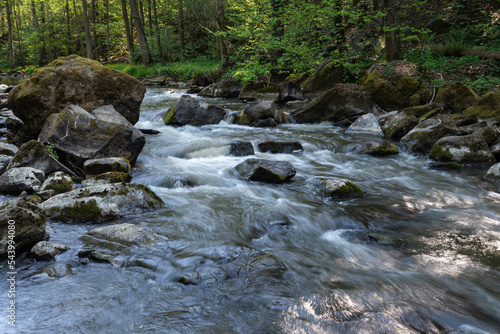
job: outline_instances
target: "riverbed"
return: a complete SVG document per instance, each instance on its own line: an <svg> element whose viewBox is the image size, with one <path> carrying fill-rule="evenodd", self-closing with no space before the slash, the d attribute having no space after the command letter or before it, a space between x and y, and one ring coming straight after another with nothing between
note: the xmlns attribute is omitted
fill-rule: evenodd
<svg viewBox="0 0 500 334"><path fill-rule="evenodd" d="M0 333L11 333L500 333L500 196L497 186L482 179L488 166L467 166L461 171L435 170L427 157L416 155L397 142L400 154L388 157L374 157L353 152L355 146L373 137L343 134L343 129L327 123L311 125L287 124L274 128L255 128L231 124L231 116L217 125L173 127L164 125L161 116L184 92L152 87L146 93L137 127L159 130L159 135L147 135L147 142L132 172L133 182L147 185L163 199L166 207L155 212L97 224L66 224L50 221L47 230L53 242L64 244L72 248L57 257L55 263L64 264L70 274L57 279L39 270L50 263L23 256L18 260L17 319L15 332L7 323L6 316L0 320ZM187 285L180 283L181 278L214 268L250 250L255 250L270 255L286 268L280 275L240 276ZM250 157L291 162L298 172L292 181L284 184L268 184L243 180L231 168ZM126 247L85 236L90 229L116 223L131 223L155 229L162 237L150 246ZM346 178L357 184L367 196L339 201L323 198L316 181L323 178ZM288 154L258 152L257 143L268 141L299 141L305 150ZM83 249L94 249L111 254L119 260L112 264L98 263L80 264L76 253ZM256 151L254 156L238 157L229 155L229 143L250 140ZM244 104L236 100L199 98L234 113L242 109ZM6 270L2 270L0 290L3 310L7 301ZM276 229L269 228L269 217L285 217L287 224ZM146 265L128 266L134 259Z"/></svg>

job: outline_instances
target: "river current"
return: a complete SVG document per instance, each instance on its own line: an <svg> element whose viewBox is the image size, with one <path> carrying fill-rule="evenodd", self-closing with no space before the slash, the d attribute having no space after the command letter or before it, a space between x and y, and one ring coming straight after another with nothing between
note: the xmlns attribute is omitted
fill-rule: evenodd
<svg viewBox="0 0 500 334"><path fill-rule="evenodd" d="M49 221L47 230L52 242L64 244L72 248L57 257L55 263L63 264L71 274L55 279L40 270L51 262L33 260L25 255L18 259L16 329L7 324L6 260L2 260L0 296L3 317L0 321L0 333L368 333L500 333L500 194L497 186L482 179L488 166L467 167L460 171L433 170L427 157L415 155L397 142L401 154L389 157L376 157L354 153L353 148L371 137L344 134L342 129L326 123L313 125L286 124L275 128L254 128L230 124L230 117L218 125L173 127L164 125L161 116L183 93L154 87L147 92L137 127L159 130L160 134L150 135L133 171L133 182L147 185L165 201L165 208L154 212L96 224L72 224ZM232 168L248 158L229 156L229 142L249 141L254 145L267 140L301 142L305 151L287 154L255 153L254 158L290 161L298 172L291 182L278 185L244 181L236 176ZM213 280L206 284L184 285L178 279L237 256L248 249L254 249L273 256L287 268L281 275L244 276ZM116 223L131 223L152 228L161 235L161 239L145 247L126 247L84 236L90 229ZM321 178L347 178L356 183L367 195L361 198L337 201L323 198L314 181ZM97 263L79 264L78 250L90 248L110 253L120 260L113 264ZM236 100L201 99L232 112L240 111L245 105ZM270 215L286 216L290 225L275 231L265 226ZM139 260L144 266L126 266L133 260Z"/></svg>

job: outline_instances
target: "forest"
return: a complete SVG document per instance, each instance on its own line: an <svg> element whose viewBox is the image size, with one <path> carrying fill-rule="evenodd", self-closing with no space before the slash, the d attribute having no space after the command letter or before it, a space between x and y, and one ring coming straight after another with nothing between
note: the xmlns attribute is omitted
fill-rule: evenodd
<svg viewBox="0 0 500 334"><path fill-rule="evenodd" d="M500 49L500 1L470 0L439 1L433 0L305 0L80 0L1 0L0 5L0 68L5 71L20 70L30 73L60 56L76 54L97 60L135 76L166 75L187 79L194 77L198 71L208 72L217 68L226 61L237 64L224 73L243 83L268 73L273 69L298 77L312 72L326 62L334 61L345 66L358 76L372 64L384 61L407 60L431 71L447 70L452 78L435 75L436 81L462 80L481 90L500 84L498 65ZM182 71L175 71L180 66L184 66Z"/></svg>

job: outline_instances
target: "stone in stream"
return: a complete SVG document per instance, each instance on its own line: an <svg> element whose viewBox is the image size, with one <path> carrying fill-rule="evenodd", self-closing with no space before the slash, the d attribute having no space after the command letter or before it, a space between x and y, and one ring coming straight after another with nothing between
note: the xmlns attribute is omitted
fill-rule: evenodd
<svg viewBox="0 0 500 334"><path fill-rule="evenodd" d="M399 150L397 146L393 144L386 140L380 139L372 139L374 140L367 141L363 143L356 146L355 151L360 154L367 154L377 156L385 156L398 154Z"/></svg>
<svg viewBox="0 0 500 334"><path fill-rule="evenodd" d="M230 155L235 156L246 156L253 155L255 154L253 146L251 142L243 141L237 141L239 142L234 142L229 144L230 146Z"/></svg>
<svg viewBox="0 0 500 334"><path fill-rule="evenodd" d="M236 81L232 79L223 79L206 87L198 93L199 96L208 97L213 97L234 98L238 98L243 87Z"/></svg>
<svg viewBox="0 0 500 334"><path fill-rule="evenodd" d="M42 184L41 191L53 190L55 195L75 190L75 184L70 176L62 172L55 172L48 177Z"/></svg>
<svg viewBox="0 0 500 334"><path fill-rule="evenodd" d="M500 181L500 163L497 163L490 167L486 173L485 178L494 181Z"/></svg>
<svg viewBox="0 0 500 334"><path fill-rule="evenodd" d="M293 82L289 81L284 81L286 82L282 82L278 85L279 93L279 101L283 103L296 100L304 100L304 98L301 87L297 84Z"/></svg>
<svg viewBox="0 0 500 334"><path fill-rule="evenodd" d="M131 183L132 177L130 174L122 172L115 172L111 171L113 172L108 172L101 174L82 180L81 187L88 187L98 185L118 183Z"/></svg>
<svg viewBox="0 0 500 334"><path fill-rule="evenodd" d="M4 155L0 155L0 175L4 173L6 170L11 161L12 161L13 157L11 156Z"/></svg>
<svg viewBox="0 0 500 334"><path fill-rule="evenodd" d="M316 98L325 92L336 86L337 84L345 82L354 82L354 77L350 71L342 65L340 65L336 62L332 62L320 67L317 71L310 75L307 79L302 82L301 86L304 96L310 99Z"/></svg>
<svg viewBox="0 0 500 334"><path fill-rule="evenodd" d="M32 256L38 259L45 260L50 260L54 259L56 255L60 254L65 251L70 249L69 247L61 244L58 244L46 241L40 241L32 248L30 252Z"/></svg>
<svg viewBox="0 0 500 334"><path fill-rule="evenodd" d="M153 229L132 224L126 223L122 224L117 224L93 229L88 232L88 235L96 238L118 243L128 246L144 246L149 244L158 239L158 235Z"/></svg>
<svg viewBox="0 0 500 334"><path fill-rule="evenodd" d="M95 186L77 189L66 193L60 194L50 198L41 204L42 208L51 219L65 222L96 222L101 220L118 218L126 215L137 214L157 209L163 207L163 201L145 185L135 184L116 183Z"/></svg>
<svg viewBox="0 0 500 334"><path fill-rule="evenodd" d="M409 115L403 112L390 115L386 115L379 118L379 122L384 124L382 127L384 134L394 140L399 140L415 127L418 123L417 117L413 115Z"/></svg>
<svg viewBox="0 0 500 334"><path fill-rule="evenodd" d="M489 147L483 136L473 134L468 136L454 136L444 137L438 140L433 146L429 156L432 159L442 162L447 162L452 161L460 163L495 163L495 158L489 149Z"/></svg>
<svg viewBox="0 0 500 334"><path fill-rule="evenodd" d="M320 188L322 193L324 197L336 199L344 199L361 197L366 194L355 184L349 180L345 179L324 179L319 181L321 186Z"/></svg>
<svg viewBox="0 0 500 334"><path fill-rule="evenodd" d="M6 256L8 253L9 240L12 240L13 232L8 231L15 231L15 247L17 254L21 251L34 245L38 242L46 239L47 235L45 230L46 226L46 215L39 206L24 198L18 198L0 203L0 257Z"/></svg>
<svg viewBox="0 0 500 334"><path fill-rule="evenodd" d="M83 165L84 171L86 176L94 176L105 173L110 172L117 172L130 173L130 164L125 158L119 157L110 157L108 158L94 159L90 159L86 161Z"/></svg>
<svg viewBox="0 0 500 334"><path fill-rule="evenodd" d="M52 278L61 278L73 274L73 272L72 268L69 264L65 263L55 262L43 267L32 273L28 276L34 276L44 274Z"/></svg>
<svg viewBox="0 0 500 334"><path fill-rule="evenodd" d="M50 115L60 112L70 105L76 105L89 112L101 106L108 105L113 105L117 112L123 116L129 123L134 124L139 120L140 106L146 92L145 86L133 77L124 73L106 68L96 61L74 55L62 57L39 69L27 80L15 87L9 95L8 102L13 111L24 123L31 138L37 138L45 122Z"/></svg>
<svg viewBox="0 0 500 334"><path fill-rule="evenodd" d="M187 125L194 125L217 124L223 120L226 114L225 110L216 106L206 104L188 95L182 95L177 101L175 105L168 109L168 111L163 115L163 120L166 125L176 125L180 126Z"/></svg>
<svg viewBox="0 0 500 334"><path fill-rule="evenodd" d="M237 115L235 116L234 123L241 125L247 125L259 127L274 127L287 121L286 117L284 113L278 110L277 105L272 101L257 101L249 104Z"/></svg>
<svg viewBox="0 0 500 334"><path fill-rule="evenodd" d="M275 161L255 159L251 158L246 160L235 167L235 171L242 177L250 181L259 181L269 183L282 183L290 180L296 173L296 171L292 164L286 161Z"/></svg>
<svg viewBox="0 0 500 334"><path fill-rule="evenodd" d="M373 113L368 113L357 118L349 127L345 132L347 134L365 134L370 135L383 136L384 134L379 124L377 119Z"/></svg>
<svg viewBox="0 0 500 334"><path fill-rule="evenodd" d="M70 166L82 167L85 160L120 156L127 159L133 165L145 144L145 136L121 115L110 105L97 108L90 113L80 107L71 105L58 114L51 115L47 120L39 136L39 141L47 145L52 145L57 151L61 160Z"/></svg>
<svg viewBox="0 0 500 334"><path fill-rule="evenodd" d="M260 143L259 142L258 147L260 152L281 153L293 153L301 151L303 151L303 146L298 142L285 142L271 141L268 141Z"/></svg>
<svg viewBox="0 0 500 334"><path fill-rule="evenodd" d="M14 145L6 143L0 142L0 154L2 155L15 156L15 155L18 151L18 147Z"/></svg>
<svg viewBox="0 0 500 334"><path fill-rule="evenodd" d="M45 173L41 170L36 169L29 167L21 167L9 169L0 176L0 192L5 192L10 193L19 194L24 191L31 192L35 192L39 191L41 186L45 179Z"/></svg>

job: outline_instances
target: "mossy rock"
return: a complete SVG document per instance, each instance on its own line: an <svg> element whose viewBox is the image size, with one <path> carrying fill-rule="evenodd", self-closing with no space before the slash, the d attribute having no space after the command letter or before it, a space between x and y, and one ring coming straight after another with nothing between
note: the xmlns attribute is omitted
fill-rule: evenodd
<svg viewBox="0 0 500 334"><path fill-rule="evenodd" d="M326 197L336 199L340 199L355 198L364 196L365 194L359 186L348 180L344 179L326 179L321 181L323 188L322 194Z"/></svg>
<svg viewBox="0 0 500 334"><path fill-rule="evenodd" d="M410 116L414 116L418 118L422 117L430 112L437 109L441 109L443 105L434 103L431 103L423 105L409 107L405 109L405 113Z"/></svg>
<svg viewBox="0 0 500 334"><path fill-rule="evenodd" d="M418 72L415 65L404 62L394 62L392 63L380 63L373 66L367 72L360 80L360 86L371 94L373 101L381 107L385 109L393 108L397 109L401 109L409 106L410 99L419 89L422 83L421 75Z"/></svg>
<svg viewBox="0 0 500 334"><path fill-rule="evenodd" d="M469 107L475 104L479 99L478 95L471 87L460 82L456 82L451 85L444 85L440 87L437 93L435 98L435 102L444 104L446 108L456 113L460 113Z"/></svg>
<svg viewBox="0 0 500 334"><path fill-rule="evenodd" d="M47 118L54 113L58 113L69 105L77 105L89 112L100 106L111 104L123 116L131 123L135 124L139 118L140 107L146 91L146 87L134 78L124 73L109 69L105 67L96 61L74 55L59 58L46 66L38 69L30 78L14 88L9 95L9 105L17 116L24 122L29 135L33 138L37 137Z"/></svg>
<svg viewBox="0 0 500 334"><path fill-rule="evenodd" d="M75 189L75 184L70 176L62 172L57 172L50 175L44 182L42 186L42 191L53 190L55 195L71 191Z"/></svg>
<svg viewBox="0 0 500 334"><path fill-rule="evenodd" d="M131 168L129 161L125 158L121 157L109 157L111 158L93 159L86 160L83 166L85 174L89 176L93 176L103 174L109 172L114 172L129 173Z"/></svg>
<svg viewBox="0 0 500 334"><path fill-rule="evenodd" d="M488 146L487 142L482 136L474 135L469 135L467 136L454 136L444 137L438 140L434 145L429 155L430 158L441 162L448 162L450 161L462 163L494 163L495 159Z"/></svg>
<svg viewBox="0 0 500 334"><path fill-rule="evenodd" d="M457 133L457 129L455 123L451 117L447 115L440 114L420 123L403 137L401 138L401 142L409 145L413 151L420 153L428 154L431 150L434 144L441 138L448 136L455 136Z"/></svg>
<svg viewBox="0 0 500 334"><path fill-rule="evenodd" d="M257 94L256 92L261 89L263 89L267 87L267 83L263 82L250 82L246 84L245 84L241 90L240 94L238 97L240 100L253 101L257 99Z"/></svg>
<svg viewBox="0 0 500 334"><path fill-rule="evenodd" d="M354 77L344 66L331 62L330 62L320 68L314 73L309 76L306 80L302 82L301 87L305 96L308 98L313 98L317 97L340 83L354 83Z"/></svg>
<svg viewBox="0 0 500 334"><path fill-rule="evenodd" d="M430 164L430 168L438 169L451 170L458 170L463 169L464 166L461 164L456 163L452 162L441 162L437 163L434 163Z"/></svg>
<svg viewBox="0 0 500 334"><path fill-rule="evenodd" d="M476 115L482 118L491 118L495 117L500 116L500 90L491 90L484 95L473 105L469 107L463 111L463 115Z"/></svg>

